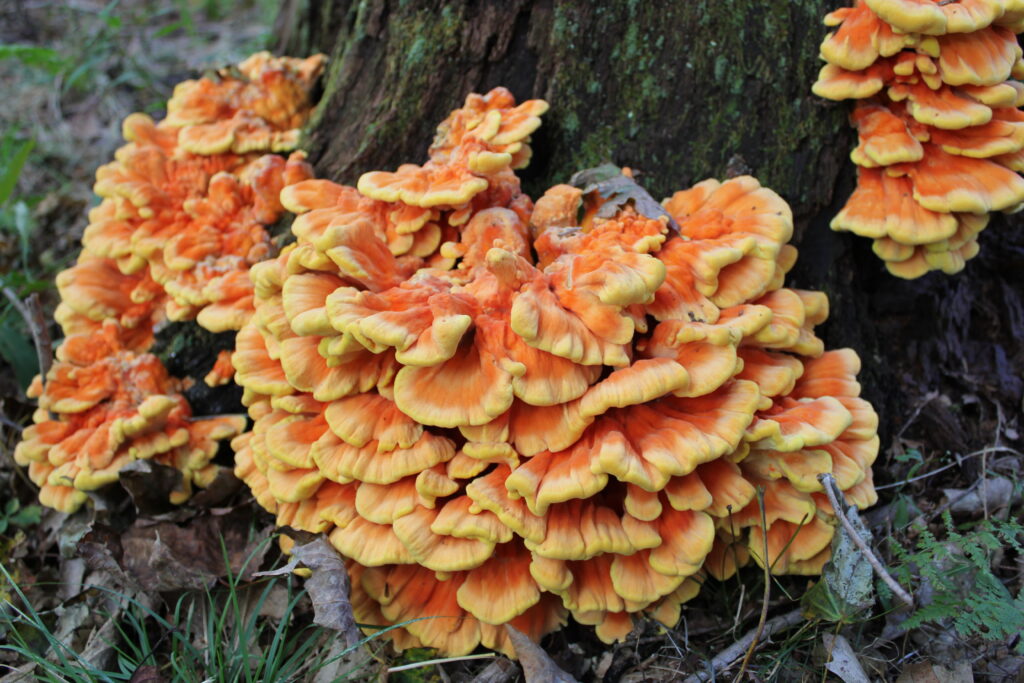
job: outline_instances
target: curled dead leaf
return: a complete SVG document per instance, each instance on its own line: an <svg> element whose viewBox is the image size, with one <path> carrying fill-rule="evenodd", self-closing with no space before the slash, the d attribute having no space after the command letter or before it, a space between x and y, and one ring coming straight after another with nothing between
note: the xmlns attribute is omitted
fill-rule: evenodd
<svg viewBox="0 0 1024 683"><path fill-rule="evenodd" d="M342 558L324 536L320 536L310 543L294 546L291 554L312 571L311 577L305 582L314 608L314 622L319 625L340 632L347 646L353 646L361 640L361 635L356 625L349 600L350 584L348 574Z"/></svg>
<svg viewBox="0 0 1024 683"><path fill-rule="evenodd" d="M505 628L516 651L516 654L523 669L526 683L577 683L576 679L557 666L546 652L524 634L509 624L505 624Z"/></svg>

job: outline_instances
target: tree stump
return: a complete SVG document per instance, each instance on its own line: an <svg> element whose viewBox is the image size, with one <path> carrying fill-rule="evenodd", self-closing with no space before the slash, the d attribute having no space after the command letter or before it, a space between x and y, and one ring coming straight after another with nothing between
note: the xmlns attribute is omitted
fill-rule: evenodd
<svg viewBox="0 0 1024 683"><path fill-rule="evenodd" d="M658 199L701 180L750 173L785 198L793 208L800 259L787 281L791 286L826 291L831 301L831 318L819 331L829 348L852 346L862 357L864 394L878 409L884 456L894 436L918 436L929 452L941 454L991 445L1001 410L1003 427L1016 428L1024 384L1024 232L1020 218L995 216L981 238L982 252L958 275L931 274L912 282L890 276L865 239L829 231L828 224L854 188L855 168L847 158L855 137L846 120L851 107L819 99L809 91L819 69L818 46L825 33L820 18L840 4L831 0L737 0L727 3L698 0L670 4L617 0L596 4L561 0L324 2L298 0L285 5L276 27L277 51L301 57L321 50L331 57L321 100L303 143L320 176L353 186L361 173L424 160L435 126L471 92L483 92L503 84L520 99L543 98L552 105L533 141L534 157L522 176L526 191L536 199L548 185L566 181L574 171L609 161L635 169L638 180Z"/></svg>

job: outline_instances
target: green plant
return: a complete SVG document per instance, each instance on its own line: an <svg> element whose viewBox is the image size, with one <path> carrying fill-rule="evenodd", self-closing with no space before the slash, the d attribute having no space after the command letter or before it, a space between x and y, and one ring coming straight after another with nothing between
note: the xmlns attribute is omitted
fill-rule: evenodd
<svg viewBox="0 0 1024 683"><path fill-rule="evenodd" d="M39 523L41 516L42 508L38 505L34 505L22 506L19 500L15 498L10 498L0 511L0 535L4 534L12 527L21 528Z"/></svg>
<svg viewBox="0 0 1024 683"><path fill-rule="evenodd" d="M32 275L30 262L31 238L35 225L32 216L30 202L24 198L17 197L15 191L23 169L35 145L35 137L22 138L17 129L9 129L0 139L0 232L9 232L17 237L19 269L0 275L0 287L9 288L18 296L35 291L40 284L44 288L50 286L48 278L40 282ZM38 371L38 361L33 348L22 328L24 323L5 295L0 300L0 355L14 370L20 385L25 388ZM0 59L5 53L0 48Z"/></svg>
<svg viewBox="0 0 1024 683"><path fill-rule="evenodd" d="M965 534L957 531L948 512L944 514L945 539L940 540L928 529L921 530L916 549L912 553L893 543L893 552L899 563L894 569L904 585L909 585L915 570L923 583L930 587L930 591L918 591L919 594L931 594L927 604L915 611L903 625L908 630L925 624L949 620L957 633L964 638L976 637L990 641L1003 641L1024 632L1024 588L1015 596L992 571L993 556L1010 548L1018 554L1024 552L1024 526L1015 521L983 520ZM1015 650L1024 655L1024 640L1018 640Z"/></svg>

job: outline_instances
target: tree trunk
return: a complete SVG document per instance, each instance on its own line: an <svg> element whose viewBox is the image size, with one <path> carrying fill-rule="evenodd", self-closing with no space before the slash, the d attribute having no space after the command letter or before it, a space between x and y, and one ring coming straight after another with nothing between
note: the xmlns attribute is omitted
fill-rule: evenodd
<svg viewBox="0 0 1024 683"><path fill-rule="evenodd" d="M818 45L825 31L820 18L840 4L832 0L752 0L643 3L630 0L584 3L554 0L324 2L296 0L281 12L277 51L299 56L321 51L331 56L323 96L304 143L320 176L353 185L361 173L424 160L435 126L469 94L504 84L520 99L543 98L552 105L533 141L534 157L522 177L526 191L535 198L552 184L566 181L572 172L608 161L629 166L656 198L704 179L750 173L785 198L793 207L801 259L787 281L792 286L826 291L831 301L832 317L819 331L829 348L852 346L862 355L864 394L880 411L883 450L895 436L921 435L929 452L965 451L991 444L999 406L1005 406L1003 427L1015 427L1024 387L1024 305L1024 235L1019 218L995 217L981 239L983 253L955 277L935 272L911 283L889 276L865 239L829 231L828 224L854 187L854 166L847 158L855 138L847 123L848 106L818 99L809 91L819 69ZM924 401L934 390L941 399Z"/></svg>

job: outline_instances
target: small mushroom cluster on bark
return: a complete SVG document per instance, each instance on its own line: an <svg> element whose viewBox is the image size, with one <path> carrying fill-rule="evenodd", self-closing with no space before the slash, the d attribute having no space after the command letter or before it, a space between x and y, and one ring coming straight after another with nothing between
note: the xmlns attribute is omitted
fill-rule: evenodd
<svg viewBox="0 0 1024 683"><path fill-rule="evenodd" d="M951 3L931 0L856 0L855 4L826 15L825 24L836 28L821 44L821 56L826 62L814 87L815 94L832 100L858 100L850 121L858 130L858 144L850 156L858 168L858 187L832 223L832 228L874 239L874 250L892 274L914 279L934 269L956 274L979 251L978 234L986 227L991 211L1016 211L1024 204L1024 180L1017 174L1024 169L1024 114L1018 108L1024 101L1024 63L1016 35L1024 30L1024 3L1019 0L965 0Z"/></svg>
<svg viewBox="0 0 1024 683"><path fill-rule="evenodd" d="M672 626L707 576L726 577L751 558L778 573L817 574L828 557L835 516L816 476L831 472L849 502L863 508L876 500L870 469L878 450L876 413L859 395L857 354L848 349L827 352L813 330L829 313L824 293L784 288L785 275L795 262L790 208L752 177L705 181L664 201L663 208L562 184L532 203L513 172L529 161L530 139L548 105L535 99L518 105L504 88L471 96L441 124L427 163L364 174L355 188L311 179L284 187L280 201L293 213L295 242L251 270L257 306L238 334L233 362L254 427L234 440L237 473L281 525L327 535L349 562L353 606L359 623L404 626L387 632L399 648L426 645L453 656L483 646L512 653L505 623L536 639L564 624L569 613L607 642L624 639L638 616L648 615Z"/></svg>

